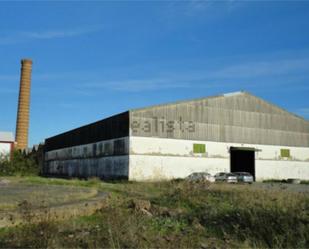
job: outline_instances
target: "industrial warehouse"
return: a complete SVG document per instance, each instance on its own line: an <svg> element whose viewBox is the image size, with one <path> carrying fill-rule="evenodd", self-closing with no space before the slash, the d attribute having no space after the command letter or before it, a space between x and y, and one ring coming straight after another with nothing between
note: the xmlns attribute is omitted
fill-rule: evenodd
<svg viewBox="0 0 309 249"><path fill-rule="evenodd" d="M309 180L309 122L302 118L246 92L236 92L217 96L190 100L130 110L85 126L52 137L45 140L44 151L43 174L48 175L70 177L99 177L103 179L124 179L140 181L148 180L152 181L185 177L195 172L206 172L213 175L219 172L248 172L252 174L255 180L299 178ZM15 141L12 132L0 132L0 158L10 158L14 148L28 150L28 139L32 59L22 59L21 64L21 73Z"/></svg>
<svg viewBox="0 0 309 249"><path fill-rule="evenodd" d="M268 179L283 179L292 178L309 179L309 122L302 118L250 94L246 92L238 92L211 97L191 100L131 110L73 130L64 133L45 140L44 154L44 174L48 175L72 177L99 177L103 179L124 179L140 181L152 181L185 177L194 172L207 172L213 175L219 172L236 172L243 171L251 173L257 181Z"/></svg>

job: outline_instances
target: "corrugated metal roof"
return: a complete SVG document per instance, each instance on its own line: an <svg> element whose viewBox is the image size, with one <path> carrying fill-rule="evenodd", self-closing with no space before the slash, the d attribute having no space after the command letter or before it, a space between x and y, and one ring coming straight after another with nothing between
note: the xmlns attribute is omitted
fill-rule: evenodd
<svg viewBox="0 0 309 249"><path fill-rule="evenodd" d="M288 146L309 147L309 123L303 119L261 99L245 92L237 92L219 96L175 103L130 111L130 124L134 123L139 125L139 129L132 129L132 136L156 137L206 141L225 142L251 144L262 144ZM146 129L142 124L147 124Z"/></svg>
<svg viewBox="0 0 309 249"><path fill-rule="evenodd" d="M1 132L0 130L0 141L3 142L12 142L16 141L14 139L13 133L11 132Z"/></svg>
<svg viewBox="0 0 309 249"><path fill-rule="evenodd" d="M179 104L183 104L188 103L188 104L192 102L201 101L203 100L216 98L220 97L224 97L224 94L222 94L221 95L217 95L205 97L202 97L190 99L176 101L165 103L152 105L144 107L136 108L129 109L130 112L138 111L148 109L160 107L167 106L175 105ZM239 92L241 95L241 93L243 94L246 92ZM227 95L230 93L226 93L225 95Z"/></svg>
<svg viewBox="0 0 309 249"><path fill-rule="evenodd" d="M188 104L205 100L215 99L217 98L224 97L226 98L238 96L250 96L262 101L275 108L281 112L285 112L285 113L301 119L309 123L309 120L307 120L303 117L294 113L290 112L285 109L267 101L252 94L246 91L238 91L234 92L226 93L219 95L211 96L184 100L166 103L148 106L147 107L135 108L128 110L131 112L146 110L154 108L184 104Z"/></svg>

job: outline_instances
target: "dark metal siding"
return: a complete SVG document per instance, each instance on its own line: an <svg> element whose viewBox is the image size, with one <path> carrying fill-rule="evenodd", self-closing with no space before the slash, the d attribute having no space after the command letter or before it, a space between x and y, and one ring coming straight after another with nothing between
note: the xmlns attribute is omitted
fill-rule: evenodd
<svg viewBox="0 0 309 249"><path fill-rule="evenodd" d="M69 147L86 144L117 138L129 136L129 112L125 112L120 114L107 118L85 126L63 133L45 140L44 150L49 151Z"/></svg>

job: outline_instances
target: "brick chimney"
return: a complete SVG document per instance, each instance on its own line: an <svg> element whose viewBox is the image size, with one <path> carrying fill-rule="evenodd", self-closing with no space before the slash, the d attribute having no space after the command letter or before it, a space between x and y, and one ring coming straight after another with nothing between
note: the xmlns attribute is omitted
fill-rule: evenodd
<svg viewBox="0 0 309 249"><path fill-rule="evenodd" d="M16 143L17 143L16 147L19 149L26 149L28 146L28 137L29 123L30 101L31 76L32 66L32 59L21 59L21 71L20 86L18 104L17 120L16 127Z"/></svg>

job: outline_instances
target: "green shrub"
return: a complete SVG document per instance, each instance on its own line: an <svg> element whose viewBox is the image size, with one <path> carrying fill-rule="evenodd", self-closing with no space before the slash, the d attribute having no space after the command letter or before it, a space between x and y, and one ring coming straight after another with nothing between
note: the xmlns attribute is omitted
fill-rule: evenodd
<svg viewBox="0 0 309 249"><path fill-rule="evenodd" d="M0 175L3 176L10 176L19 175L23 176L28 175L38 175L40 172L39 166L35 159L34 155L33 154L29 155L25 155L24 153L19 150L15 150L13 153L13 157L11 159L7 158L2 159L0 162Z"/></svg>

